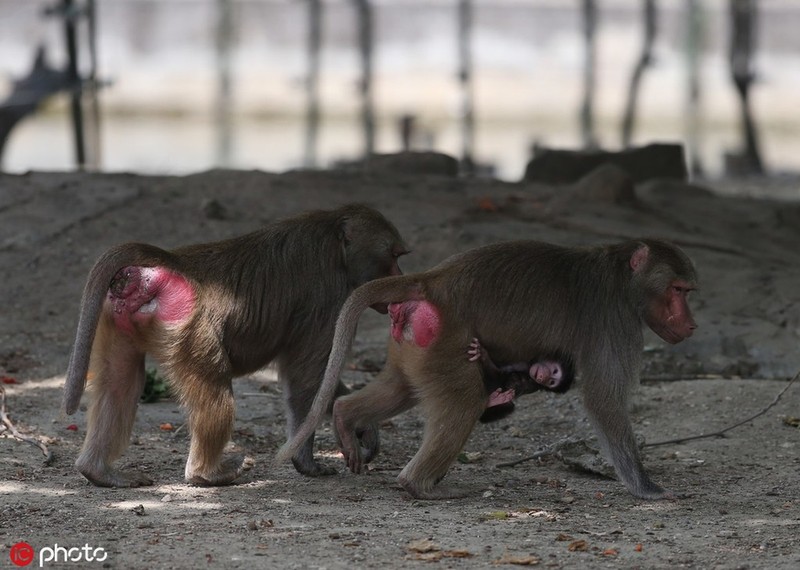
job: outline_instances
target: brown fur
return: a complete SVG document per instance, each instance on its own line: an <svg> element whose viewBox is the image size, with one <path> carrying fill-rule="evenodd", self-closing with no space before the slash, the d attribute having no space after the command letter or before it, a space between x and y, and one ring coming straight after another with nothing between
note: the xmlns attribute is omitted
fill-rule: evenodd
<svg viewBox="0 0 800 570"><path fill-rule="evenodd" d="M427 300L436 306L442 315L441 336L424 350L409 343L391 343L386 367L367 388L335 402L334 421L349 467L356 472L364 465L354 433L364 425L378 422L420 402L426 415L425 437L420 450L400 474L400 483L416 498L450 498L460 493L435 487L461 449L487 401L479 364L465 361L464 348L475 335L498 362L521 362L533 354L554 354L560 351L574 356L587 409L600 438L622 481L636 497L661 498L670 495L649 479L641 463L627 412L628 390L638 379L643 341L642 326L645 322L671 343L690 336L695 326L684 297L697 283L692 262L676 246L656 240L642 240L595 248L570 248L530 241L501 243L472 250L456 256L422 274L385 278L362 286L349 297L340 314L326 374L305 424L277 455L279 460L290 457L304 438L316 428L330 402L360 314L370 303Z"/></svg>
<svg viewBox="0 0 800 570"><path fill-rule="evenodd" d="M272 362L277 362L288 409L288 436L302 423L323 375L339 310L352 289L372 279L401 274L396 259L408 251L396 228L378 212L365 206L352 205L329 211L312 212L283 220L250 234L216 243L192 245L169 252L147 244L123 244L103 254L91 271L83 294L79 323L65 387L64 408L69 415L77 409L91 365L93 396L89 411L87 436L75 466L93 483L103 486L127 487L151 484L150 478L140 473L119 471L110 464L126 449L145 379L144 358L148 352L161 364L187 413L192 438L185 474L187 481L203 485L230 484L242 471L241 461L222 463L222 450L232 434L235 408L231 378L250 373ZM194 308L186 319L177 324L155 320L129 334L115 326L112 304L105 298L116 272L126 266L167 267L189 281L195 294ZM310 476L336 472L313 461L313 432L292 457L297 470ZM369 453L377 452L377 431L371 428L364 436ZM333 388L338 395L348 392L338 381Z"/></svg>

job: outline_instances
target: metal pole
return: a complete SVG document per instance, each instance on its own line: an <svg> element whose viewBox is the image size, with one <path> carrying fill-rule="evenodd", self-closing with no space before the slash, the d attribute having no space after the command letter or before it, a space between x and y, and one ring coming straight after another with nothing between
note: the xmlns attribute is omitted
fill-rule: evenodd
<svg viewBox="0 0 800 570"><path fill-rule="evenodd" d="M473 8L471 0L459 0L458 9L458 34L459 68L458 78L460 82L461 90L462 145L462 167L467 174L472 174L474 170L474 132L475 128L474 107L472 88L472 66L471 38L473 22Z"/></svg>
<svg viewBox="0 0 800 570"><path fill-rule="evenodd" d="M321 45L322 39L322 9L321 0L308 0L308 32L307 39L308 61L308 74L306 82L307 99L304 165L310 168L316 167L317 157L316 153L320 118L319 83Z"/></svg>
<svg viewBox="0 0 800 570"><path fill-rule="evenodd" d="M374 153L375 137L374 110L372 96L372 49L373 45L372 12L369 0L355 0L358 12L359 32L359 43L362 66L362 75L360 83L360 88L362 99L362 121L365 138L365 158Z"/></svg>
<svg viewBox="0 0 800 570"><path fill-rule="evenodd" d="M90 150L89 167L95 170L99 169L102 162L102 153L100 140L101 136L101 114L99 100L99 89L97 73L98 66L97 43L96 4L95 0L88 0L86 9L89 49L89 71L86 85L89 98L90 112L89 146Z"/></svg>
<svg viewBox="0 0 800 570"><path fill-rule="evenodd" d="M217 63L217 97L215 111L215 120L217 128L217 162L222 166L230 166L232 157L232 117L231 113L232 93L231 49L233 30L231 0L217 0L217 26L216 41Z"/></svg>
<svg viewBox="0 0 800 570"><path fill-rule="evenodd" d="M588 149L595 149L598 145L594 129L594 120L593 103L595 91L596 44L597 9L596 0L583 0L585 51L584 76L584 96L580 113L580 119L583 142L583 146Z"/></svg>
<svg viewBox="0 0 800 570"><path fill-rule="evenodd" d="M66 50L68 55L67 78L71 85L70 104L74 133L76 164L77 168L81 170L85 169L85 145L83 125L82 96L83 91L78 70L78 59L76 33L76 21L78 13L72 0L62 0L65 29Z"/></svg>

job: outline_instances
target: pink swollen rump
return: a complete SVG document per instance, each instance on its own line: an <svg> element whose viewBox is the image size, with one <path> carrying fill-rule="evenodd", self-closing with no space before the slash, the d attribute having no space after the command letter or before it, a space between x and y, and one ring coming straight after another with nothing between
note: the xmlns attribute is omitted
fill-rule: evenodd
<svg viewBox="0 0 800 570"><path fill-rule="evenodd" d="M153 318L166 323L174 323L182 320L191 314L195 301L195 293L190 283L180 274L164 267L147 267L129 266L118 271L111 283L107 297L114 313L114 320L118 327L133 333L134 324L145 324Z"/></svg>
<svg viewBox="0 0 800 570"><path fill-rule="evenodd" d="M427 301L420 301L418 306L412 317L412 327L417 345L421 347L427 347L438 337L440 329L440 318L439 313L436 307Z"/></svg>
<svg viewBox="0 0 800 570"><path fill-rule="evenodd" d="M438 309L428 301L408 301L401 303L391 303L388 308L392 323L391 336L397 343L406 340L413 342L418 346L424 348L428 346L438 337L441 326Z"/></svg>

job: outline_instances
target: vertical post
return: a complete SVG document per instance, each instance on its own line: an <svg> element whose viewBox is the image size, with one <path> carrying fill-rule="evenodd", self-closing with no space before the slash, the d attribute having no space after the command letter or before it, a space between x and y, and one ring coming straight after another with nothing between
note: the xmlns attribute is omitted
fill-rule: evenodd
<svg viewBox="0 0 800 570"><path fill-rule="evenodd" d="M630 82L628 96L622 124L622 147L630 147L635 123L638 99L642 78L645 71L652 63L652 51L657 32L656 22L657 18L657 9L655 0L643 0L644 6L643 14L644 36L642 51L633 71Z"/></svg>
<svg viewBox="0 0 800 570"><path fill-rule="evenodd" d="M687 14L686 28L687 32L686 45L687 67L687 98L686 131L687 154L689 162L689 171L693 176L702 175L703 171L702 161L700 157L701 135L701 120L700 103L701 95L700 72L700 65L704 48L704 38L705 34L704 17L700 0L687 0Z"/></svg>
<svg viewBox="0 0 800 570"><path fill-rule="evenodd" d="M459 67L458 78L460 83L461 93L462 146L462 170L467 174L474 174L474 132L475 128L474 107L472 88L472 70L473 66L471 46L471 38L473 23L473 9L472 0L459 0L458 9L458 39Z"/></svg>
<svg viewBox="0 0 800 570"><path fill-rule="evenodd" d="M598 144L594 130L594 113L593 107L595 92L596 44L597 8L595 0L582 0L583 8L584 37L585 43L584 74L584 91L580 114L581 131L584 148L590 149L597 148Z"/></svg>
<svg viewBox="0 0 800 570"><path fill-rule="evenodd" d="M365 137L364 152L365 158L373 154L375 145L375 135L374 112L372 94L372 65L373 33L372 10L369 0L355 0L358 16L358 23L359 31L358 35L361 60L362 75L360 81L360 90L362 101L362 123Z"/></svg>
<svg viewBox="0 0 800 570"><path fill-rule="evenodd" d="M66 49L68 57L67 76L71 88L70 95L70 106L73 125L76 165L78 169L83 170L86 162L83 123L82 100L83 88L78 69L78 52L76 34L76 23L78 12L73 0L62 0L64 17Z"/></svg>
<svg viewBox="0 0 800 570"><path fill-rule="evenodd" d="M757 1L753 0L730 0L731 24L730 64L733 82L740 98L743 147L742 152L748 169L753 173L762 174L764 170L760 154L757 130L750 106L750 88L755 78L752 61L756 44Z"/></svg>
<svg viewBox="0 0 800 570"><path fill-rule="evenodd" d="M308 0L308 29L307 38L308 72L306 80L306 94L307 98L304 166L311 168L315 167L317 163L317 157L316 152L320 118L319 85L320 58L322 35L321 27L322 17L322 9L321 0Z"/></svg>
<svg viewBox="0 0 800 570"><path fill-rule="evenodd" d="M216 155L217 163L222 166L230 166L232 158L232 84L231 56L232 50L233 24L231 0L217 0L217 24L216 35L217 95L214 113L217 132L216 149Z"/></svg>
<svg viewBox="0 0 800 570"><path fill-rule="evenodd" d="M87 0L86 13L88 32L89 56L89 69L86 84L86 90L89 100L89 129L87 134L89 151L88 168L95 170L99 169L102 162L102 155L100 139L101 135L101 116L99 100L98 67L97 45L96 0Z"/></svg>

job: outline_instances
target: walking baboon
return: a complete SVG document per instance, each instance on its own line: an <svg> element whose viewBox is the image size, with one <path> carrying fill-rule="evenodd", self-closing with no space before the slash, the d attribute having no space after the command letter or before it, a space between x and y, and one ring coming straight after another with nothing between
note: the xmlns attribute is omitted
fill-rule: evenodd
<svg viewBox="0 0 800 570"><path fill-rule="evenodd" d="M111 464L127 447L145 377L145 356L148 352L161 364L187 414L192 438L184 475L187 481L200 485L225 485L239 477L243 467L240 457L222 462L223 447L229 441L235 419L231 378L252 372L276 361L288 411L288 437L292 436L305 417L324 373L338 311L352 289L372 279L401 274L397 259L408 251L396 228L376 210L358 204L329 211L312 212L285 219L247 235L214 243L192 245L168 251L146 244L131 243L113 247L100 257L90 272L81 302L80 317L65 387L64 404L68 415L76 411L89 373L94 394L89 409L86 439L75 466L88 479L98 486L134 487L153 483L144 473L114 469ZM298 472L313 476L336 472L313 461L313 429L291 455ZM378 451L377 429L369 425L361 433L368 457ZM347 390L337 381L333 392L343 395ZM375 308L386 313L386 304L376 303Z"/></svg>
<svg viewBox="0 0 800 570"><path fill-rule="evenodd" d="M637 497L656 499L673 496L651 480L642 465L628 415L628 392L638 379L643 345L643 323L673 345L691 336L696 327L686 298L698 282L693 264L683 251L667 242L645 239L598 247L571 248L531 241L497 243L460 254L423 273L379 279L357 288L342 307L324 380L303 426L278 454L279 461L291 457L318 425L336 392L338 379L361 312L376 302L428 301L438 311L438 333L425 348L411 343L390 342L387 363L380 375L358 392L336 400L333 418L348 466L357 473L364 465L356 435L357 431L420 403L427 419L421 448L399 475L400 484L416 498L438 499L461 496L458 491L435 487L457 456L488 403L480 368L464 358L464 348L476 335L499 362L516 362L538 354L569 354L575 359L585 406L605 450L623 483Z"/></svg>

